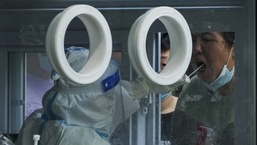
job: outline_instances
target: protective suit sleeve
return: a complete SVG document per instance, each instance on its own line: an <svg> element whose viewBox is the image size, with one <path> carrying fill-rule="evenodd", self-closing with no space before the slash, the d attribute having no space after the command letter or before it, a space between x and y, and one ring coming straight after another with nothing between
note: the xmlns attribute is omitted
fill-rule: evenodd
<svg viewBox="0 0 257 145"><path fill-rule="evenodd" d="M134 98L135 99L140 99L152 93L161 93L173 91L176 87L183 85L190 82L190 78L186 75L184 75L180 80L173 84L169 85L162 85L156 84L152 82L148 81L145 79L141 77L139 77L131 81L127 81L123 80L121 82L122 86L126 89L130 96Z"/></svg>

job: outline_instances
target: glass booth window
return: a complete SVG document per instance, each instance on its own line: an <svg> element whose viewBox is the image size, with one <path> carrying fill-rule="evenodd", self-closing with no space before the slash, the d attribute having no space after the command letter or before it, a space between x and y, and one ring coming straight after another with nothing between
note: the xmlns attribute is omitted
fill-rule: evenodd
<svg viewBox="0 0 257 145"><path fill-rule="evenodd" d="M51 66L48 61L47 55L44 53L27 53L27 74L26 79L27 81L25 103L25 117L29 116L31 113L37 109L42 108L42 99L45 92L53 86L53 82L50 77L51 71L52 70Z"/></svg>
<svg viewBox="0 0 257 145"><path fill-rule="evenodd" d="M134 0L80 1L61 0L57 1L11 1L4 0L0 2L1 11L0 16L2 20L0 34L1 78L0 97L0 116L1 120L0 131L3 135L14 134L22 134L21 129L27 118L33 111L42 108L42 99L46 91L50 89L54 84L50 77L50 67L45 54L45 40L48 27L55 16L69 6L77 4L87 4L96 8L103 14L109 25L112 35L113 51L121 52L115 57L119 60L121 76L125 81L138 77L131 64L128 54L128 36L134 21L149 9L160 6L169 6L178 10L185 18L192 32L198 32L192 34L193 42L193 52L192 61L186 73L191 79L190 83L182 85L167 93L161 94L152 94L139 100L140 108L137 112L130 116L122 126L127 132L118 131L115 135L126 138L118 145L146 145L181 144L198 145L211 144L228 145L232 144L239 145L248 145L256 143L256 102L256 85L255 81L256 76L255 35L255 23L254 19L255 13L255 0L243 1L239 0L229 1L214 1L206 0L182 1L176 0L172 1ZM85 27L81 22L73 21L65 35L65 45L75 44L76 45L88 45L88 40L84 41ZM150 64L155 68L159 64L158 73L166 63L155 60L161 55L161 51L156 55L153 49L147 49L151 56L147 56ZM158 23L147 32L151 36L157 32L165 32L164 28ZM228 34L232 36L237 35L236 48L232 47L234 40L230 45L224 36ZM214 23L226 25L229 29L212 27ZM148 38L146 44L156 48L157 44ZM196 22L209 22L210 24L197 25ZM99 36L93 40L99 42ZM236 81L236 89L233 88ZM166 109L164 104L169 105ZM213 47L218 45L221 47Z"/></svg>

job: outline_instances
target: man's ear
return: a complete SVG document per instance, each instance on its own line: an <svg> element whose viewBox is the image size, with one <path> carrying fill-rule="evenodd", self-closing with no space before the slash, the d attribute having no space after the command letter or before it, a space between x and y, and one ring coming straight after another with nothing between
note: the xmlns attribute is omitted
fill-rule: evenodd
<svg viewBox="0 0 257 145"><path fill-rule="evenodd" d="M231 52L229 53L233 53L231 55L232 59L235 59L235 52L234 45L233 45L230 50Z"/></svg>

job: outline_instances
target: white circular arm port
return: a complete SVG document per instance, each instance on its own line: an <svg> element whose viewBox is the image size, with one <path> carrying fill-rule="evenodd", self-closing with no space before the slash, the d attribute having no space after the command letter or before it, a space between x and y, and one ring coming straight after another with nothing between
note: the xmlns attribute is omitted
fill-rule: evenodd
<svg viewBox="0 0 257 145"><path fill-rule="evenodd" d="M192 44L191 33L188 25L186 21L182 15L176 10L170 7L162 6L160 7L152 8L144 14L139 17L134 23L130 31L128 41L128 52L131 64L137 73L146 79L154 83L161 85L169 85L173 84L179 80L185 73L189 65L191 59L192 49ZM169 60L165 68L159 73L155 72L152 67L149 63L147 56L146 49L146 42L147 34L151 26L157 18L161 21L165 27L169 35L171 47L170 48L171 52L172 52Z"/></svg>
<svg viewBox="0 0 257 145"><path fill-rule="evenodd" d="M46 39L46 51L49 58L50 63L53 68L59 75L68 79L75 83L84 84L88 84L93 82L100 78L108 67L109 62L111 58L112 50L112 39L110 30L107 22L102 14L98 10L91 6L85 5L74 5L67 8L53 19L48 29ZM64 50L64 39L67 28L70 23L77 16L83 23L87 30L89 38L90 47L90 51L89 58L85 65L79 72L75 72L70 66L66 58Z"/></svg>

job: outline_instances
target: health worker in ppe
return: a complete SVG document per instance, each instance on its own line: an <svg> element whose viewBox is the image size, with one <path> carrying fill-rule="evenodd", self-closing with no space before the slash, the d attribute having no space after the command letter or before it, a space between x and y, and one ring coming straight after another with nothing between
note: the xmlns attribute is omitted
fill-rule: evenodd
<svg viewBox="0 0 257 145"><path fill-rule="evenodd" d="M131 81L120 80L119 67L117 62L111 59L108 67L103 75L96 81L90 84L77 84L61 76L55 72L52 73L52 78L54 81L54 86L45 93L42 100L43 108L35 111L27 118L23 125L17 140L16 145L33 145L32 135L36 134L40 134L40 144L45 145L68 145L72 144L87 145L109 145L109 138L117 126L139 109L139 105L138 100L143 97L151 93L157 92L155 93L167 92L173 88L175 84L168 86L160 86L147 81L142 76ZM71 67L78 72L85 64L89 56L89 49L74 46L66 49L66 57Z"/></svg>

